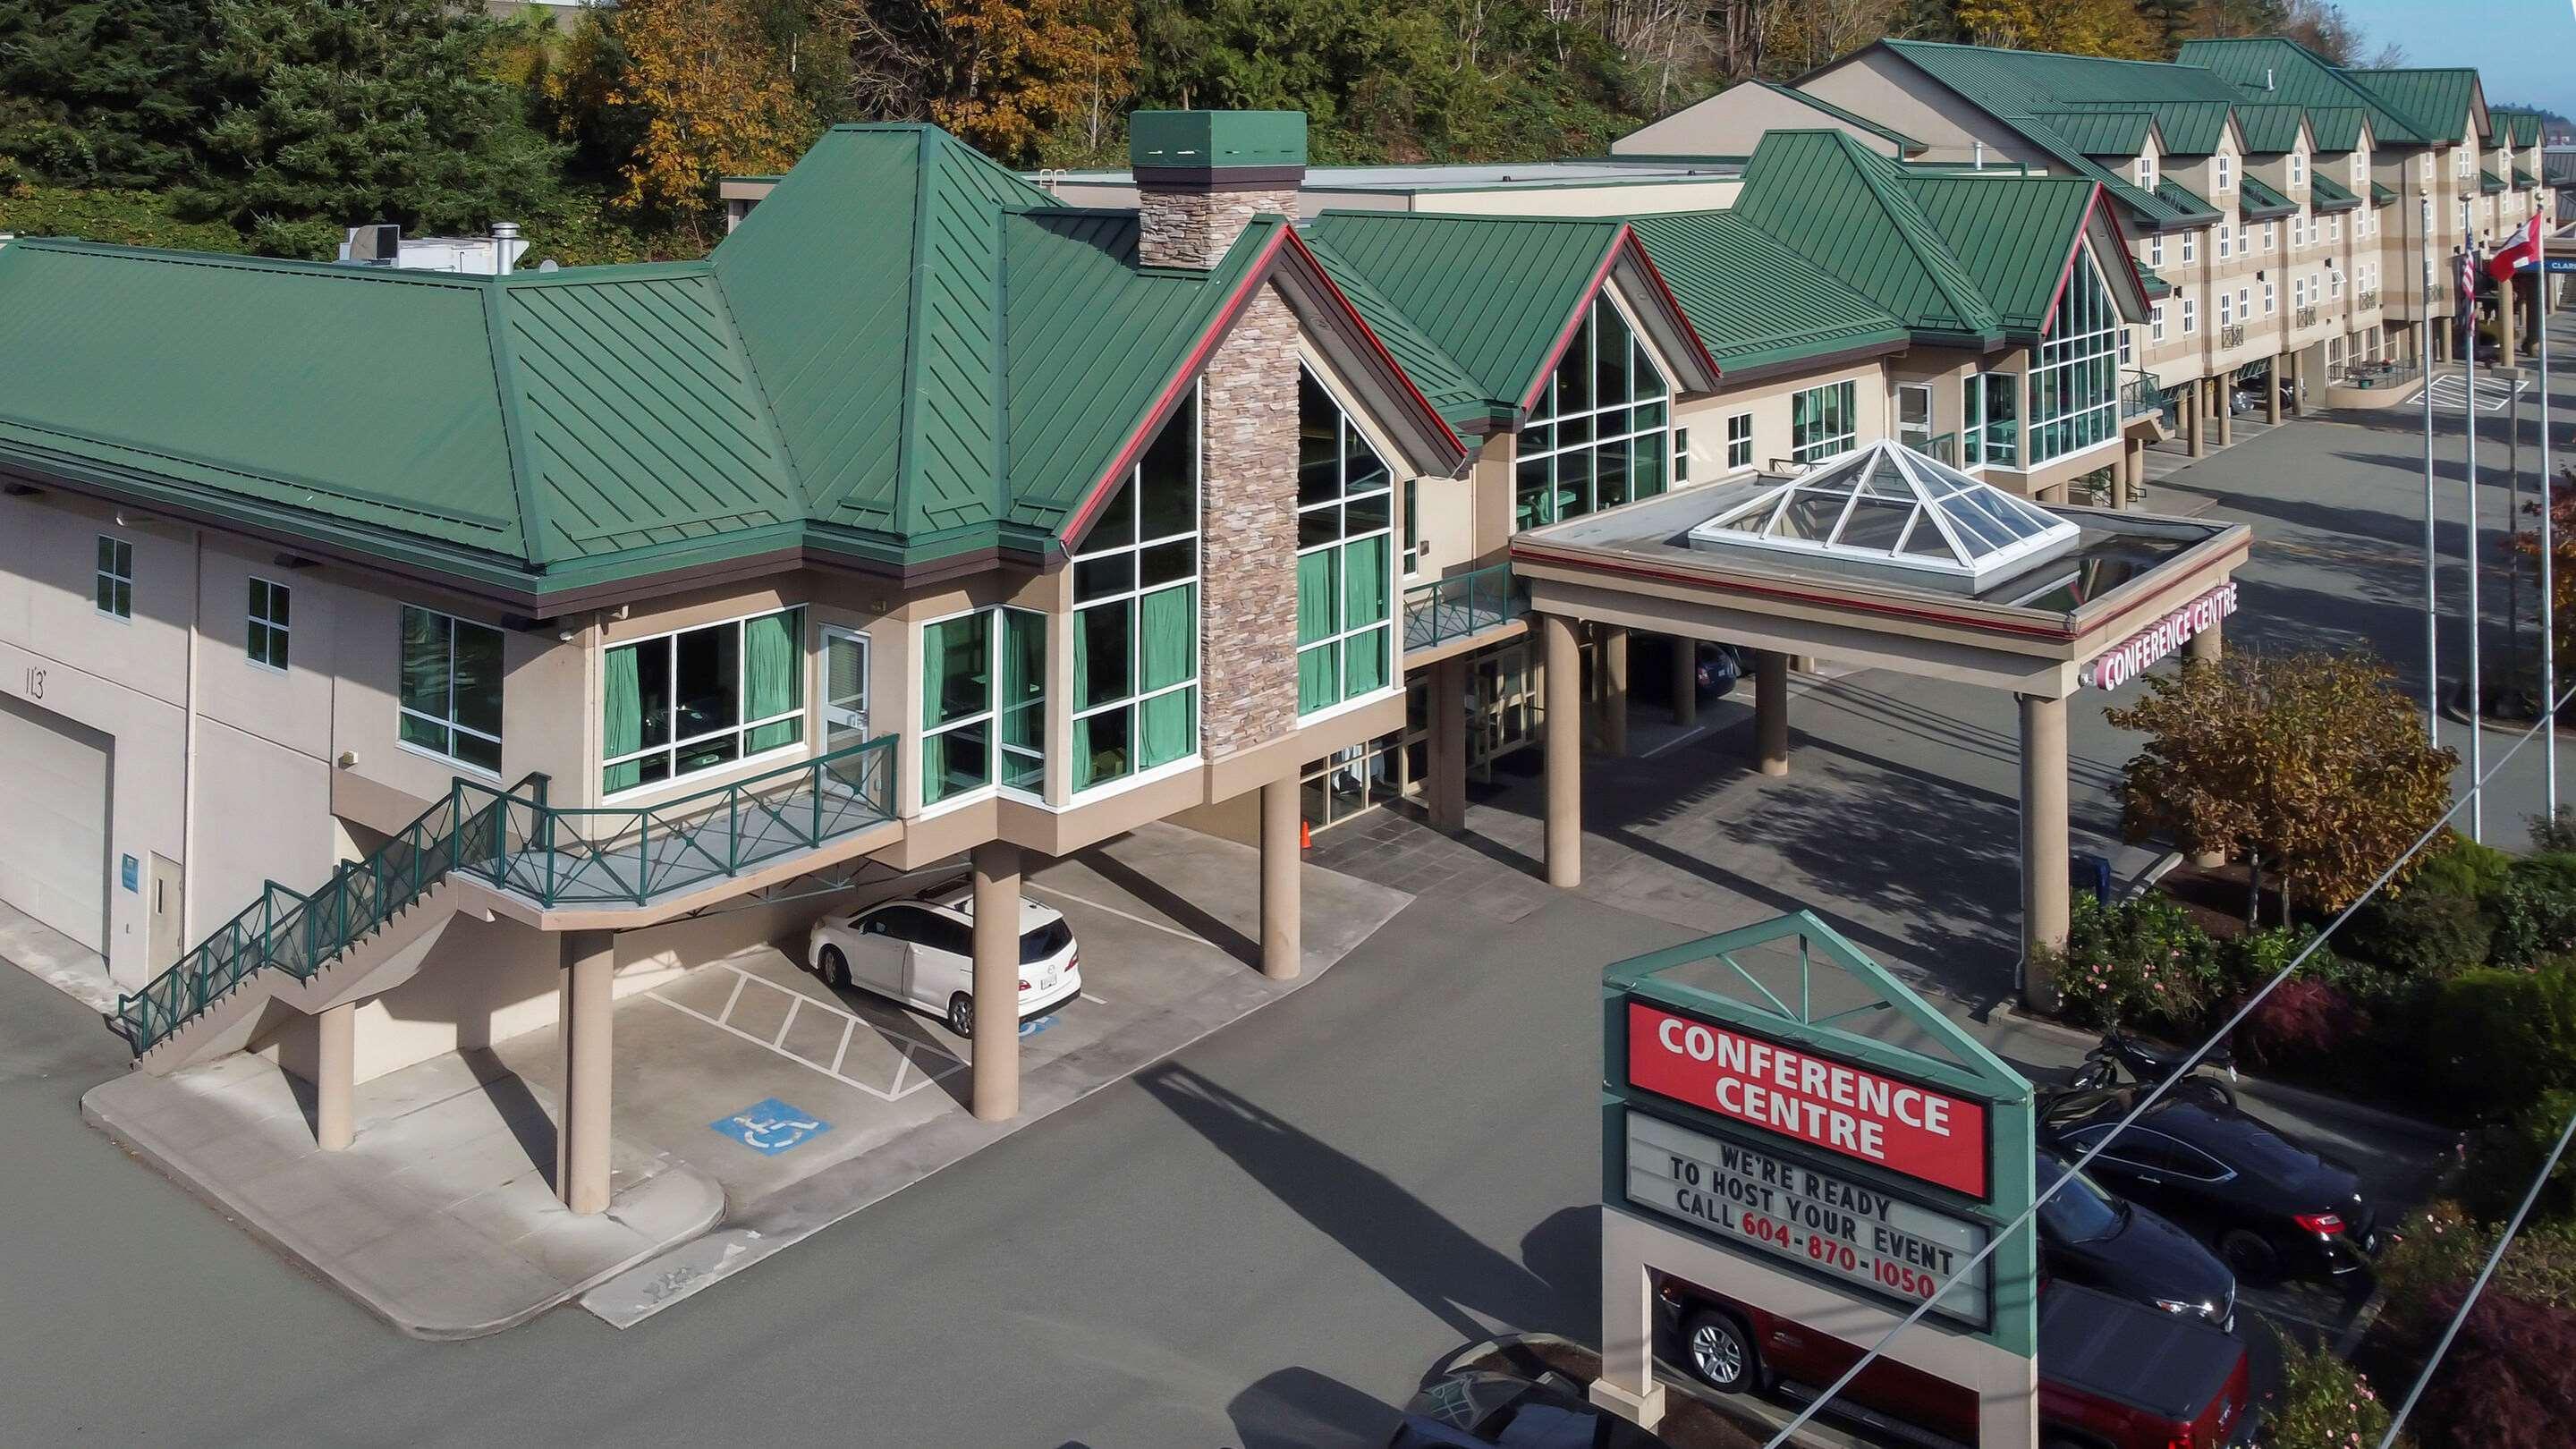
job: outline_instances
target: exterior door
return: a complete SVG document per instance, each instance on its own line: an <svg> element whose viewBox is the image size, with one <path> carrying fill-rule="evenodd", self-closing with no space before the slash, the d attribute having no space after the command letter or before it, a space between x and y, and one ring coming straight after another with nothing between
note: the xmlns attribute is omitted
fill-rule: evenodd
<svg viewBox="0 0 2576 1449"><path fill-rule="evenodd" d="M1899 426L1898 441L1904 446L1917 451L1927 451L1932 434L1932 389L1929 385L1907 384L1897 388Z"/></svg>
<svg viewBox="0 0 2576 1449"><path fill-rule="evenodd" d="M183 877L180 865L155 852L150 858L151 870L149 908L150 950L149 968L157 972L175 962L188 946L183 933Z"/></svg>
<svg viewBox="0 0 2576 1449"><path fill-rule="evenodd" d="M106 953L108 882L116 867L109 844L109 804L113 739L27 701L0 695L0 899L93 952ZM157 972L171 961L155 957L148 972ZM31 674L32 687L42 689L42 673Z"/></svg>
<svg viewBox="0 0 2576 1449"><path fill-rule="evenodd" d="M828 626L824 630L824 746L827 753L857 744L869 738L868 682L869 678L869 642L866 634Z"/></svg>

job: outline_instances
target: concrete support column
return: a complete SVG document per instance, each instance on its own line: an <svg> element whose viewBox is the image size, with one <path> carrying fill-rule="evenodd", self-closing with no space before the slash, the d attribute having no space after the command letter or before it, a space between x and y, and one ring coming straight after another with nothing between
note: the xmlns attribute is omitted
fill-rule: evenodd
<svg viewBox="0 0 2576 1449"><path fill-rule="evenodd" d="M2281 380L2281 354L2275 354L2268 361L2265 376L2266 400L2265 409L2267 422L2276 425L2282 421Z"/></svg>
<svg viewBox="0 0 2576 1449"><path fill-rule="evenodd" d="M1657 1304L1650 1269L1635 1245L1640 1238L1651 1240L1653 1234L1617 1210L1604 1209L1601 1262L1602 1345L1601 1373L1588 1390L1589 1401L1651 1432L1658 1426L1665 1411L1665 1388L1655 1377L1653 1358L1658 1330Z"/></svg>
<svg viewBox="0 0 2576 1449"><path fill-rule="evenodd" d="M1680 636L1672 636L1670 640L1672 648L1672 713L1676 724L1685 727L1695 724L1697 712L1696 640Z"/></svg>
<svg viewBox="0 0 2576 1449"><path fill-rule="evenodd" d="M1601 736L1603 753L1613 757L1624 757L1628 752L1628 732L1627 725L1629 632L1624 626L1598 625L1601 708Z"/></svg>
<svg viewBox="0 0 2576 1449"><path fill-rule="evenodd" d="M2182 401L2188 454L2193 459L2205 456L2204 428L2203 423L2205 388L2196 383L2184 389Z"/></svg>
<svg viewBox="0 0 2576 1449"><path fill-rule="evenodd" d="M2039 962L2039 951L2062 947L2067 939L2070 916L2067 715L2066 699L2019 696L2021 745L2024 1001L2037 1010L2054 1010L2059 1000L2058 984Z"/></svg>
<svg viewBox="0 0 2576 1449"><path fill-rule="evenodd" d="M2304 353L2294 351L2290 356L2290 400L2286 407L2292 417L2304 416Z"/></svg>
<svg viewBox="0 0 2576 1449"><path fill-rule="evenodd" d="M1788 774L1788 655L1778 651L1756 651L1755 709L1756 765L1761 774L1776 776Z"/></svg>
<svg viewBox="0 0 2576 1449"><path fill-rule="evenodd" d="M971 1087L973 1116L982 1121L1003 1121L1018 1114L1019 1096L1020 853L1017 845L994 840L975 846L971 853L973 886Z"/></svg>
<svg viewBox="0 0 2576 1449"><path fill-rule="evenodd" d="M2210 380L2210 391L2214 412L2217 422L2217 436L2220 447L2232 445L2232 408L2230 404L2231 379L2226 376Z"/></svg>
<svg viewBox="0 0 2576 1449"><path fill-rule="evenodd" d="M348 1148L354 1136L353 1099L355 1002L347 1002L327 1008L316 1016L315 1131L318 1148L329 1152Z"/></svg>
<svg viewBox="0 0 2576 1449"><path fill-rule="evenodd" d="M1543 640L1546 792L1544 856L1549 884L1571 889L1580 884L1580 756L1582 708L1581 672L1575 621L1560 615L1540 614L1539 621Z"/></svg>
<svg viewBox="0 0 2576 1449"><path fill-rule="evenodd" d="M2213 622L2185 642L2183 654L2186 666L2214 663L2223 656L2223 632L2220 623Z"/></svg>
<svg viewBox="0 0 2576 1449"><path fill-rule="evenodd" d="M561 933L560 1030L564 1060L562 1105L558 1127L557 1196L575 1214L597 1214L608 1206L611 1193L610 1168L614 934L600 929Z"/></svg>
<svg viewBox="0 0 2576 1449"><path fill-rule="evenodd" d="M1260 803L1261 877L1261 968L1265 976L1277 980L1293 979L1300 974L1302 953L1301 886L1302 853L1298 780L1276 780L1262 787Z"/></svg>
<svg viewBox="0 0 2576 1449"><path fill-rule="evenodd" d="M1433 664L1428 684L1429 778L1426 804L1433 827L1452 834L1464 830L1465 818L1468 741L1470 733L1469 706L1467 698L1468 662L1465 656L1454 656Z"/></svg>

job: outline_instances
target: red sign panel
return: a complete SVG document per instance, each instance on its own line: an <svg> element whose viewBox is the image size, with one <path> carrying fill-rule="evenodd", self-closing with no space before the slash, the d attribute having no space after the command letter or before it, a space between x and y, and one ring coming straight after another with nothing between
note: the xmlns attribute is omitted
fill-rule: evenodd
<svg viewBox="0 0 2576 1449"><path fill-rule="evenodd" d="M1988 1128L1984 1104L1633 1001L1629 1002L1628 1079L1632 1086L1828 1151L1982 1199L1987 1196Z"/></svg>

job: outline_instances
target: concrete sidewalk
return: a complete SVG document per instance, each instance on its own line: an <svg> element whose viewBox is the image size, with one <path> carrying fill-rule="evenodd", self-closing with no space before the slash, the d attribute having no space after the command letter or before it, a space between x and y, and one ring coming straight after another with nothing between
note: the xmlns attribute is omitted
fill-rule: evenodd
<svg viewBox="0 0 2576 1449"><path fill-rule="evenodd" d="M240 1054L164 1077L135 1072L96 1086L82 1097L83 1119L405 1333L428 1339L469 1339L515 1326L714 1223L724 1207L720 1186L687 1165L620 1140L612 1145L612 1205L601 1215L576 1216L556 1202L550 1182L554 1153L553 1102L485 1058L446 1055L359 1086L356 1141L342 1152L319 1151L310 1124L310 1089L265 1059Z"/></svg>

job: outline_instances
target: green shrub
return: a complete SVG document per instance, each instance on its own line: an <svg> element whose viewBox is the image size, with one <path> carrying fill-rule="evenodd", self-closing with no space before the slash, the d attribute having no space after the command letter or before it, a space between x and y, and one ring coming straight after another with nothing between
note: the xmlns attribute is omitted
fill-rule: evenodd
<svg viewBox="0 0 2576 1449"><path fill-rule="evenodd" d="M2465 1285L2481 1270L2502 1225L2474 1219L2460 1202L2445 1199L2407 1217L2392 1235L2375 1268L2383 1299L2383 1320L2401 1341L2427 1340L2440 1332L2444 1322L2432 1316L2428 1305L2445 1290ZM2554 1308L2576 1310L2576 1221L2543 1219L2536 1214L2518 1234L2500 1262L2489 1290Z"/></svg>
<svg viewBox="0 0 2576 1449"><path fill-rule="evenodd" d="M2392 1416L2359 1370L2324 1347L2312 1349L2275 1328L2280 1354L2280 1379L2259 1442L2267 1449L2353 1449L2354 1445L2373 1446L2386 1431Z"/></svg>
<svg viewBox="0 0 2576 1449"><path fill-rule="evenodd" d="M2089 897L2076 898L2067 945L2054 964L2063 999L2063 1014L2080 1024L2095 1027L2188 1028L2197 1024L2226 977L2218 946L2175 901L2153 892L2135 899L2104 907Z"/></svg>
<svg viewBox="0 0 2576 1449"><path fill-rule="evenodd" d="M2439 842L2428 848L2402 889L2408 893L2424 891L2484 900L2502 885L2515 859L2507 853L2447 831Z"/></svg>
<svg viewBox="0 0 2576 1449"><path fill-rule="evenodd" d="M2548 1090L2576 1086L2576 968L2565 956L2552 956L2530 970L2487 967L2470 970L2443 984L2434 1000L2427 1032L2428 1066L2460 1110L2488 1114L2516 1109Z"/></svg>
<svg viewBox="0 0 2576 1449"><path fill-rule="evenodd" d="M2522 1107L2508 1121L2488 1127L2470 1155L2461 1188L2462 1200L2471 1211L2490 1220L2508 1218L2524 1196L2576 1109L2576 1091L2562 1088L2549 1091ZM2576 1148L2561 1158L2533 1211L2541 1219L2563 1218L2576 1204Z"/></svg>
<svg viewBox="0 0 2576 1449"><path fill-rule="evenodd" d="M2559 805L2550 816L2534 815L2525 818L2534 849L2551 852L2576 851L2576 806Z"/></svg>
<svg viewBox="0 0 2576 1449"><path fill-rule="evenodd" d="M2352 952L2406 976L2446 977L2487 962L2496 927L2474 898L2447 890L2426 889L2419 885L2396 895L2379 897L2357 914L2339 940Z"/></svg>
<svg viewBox="0 0 2576 1449"><path fill-rule="evenodd" d="M2576 950L2576 856L2553 852L2518 860L2491 900L2496 924L2490 959L2501 965L2525 965L2547 955Z"/></svg>

